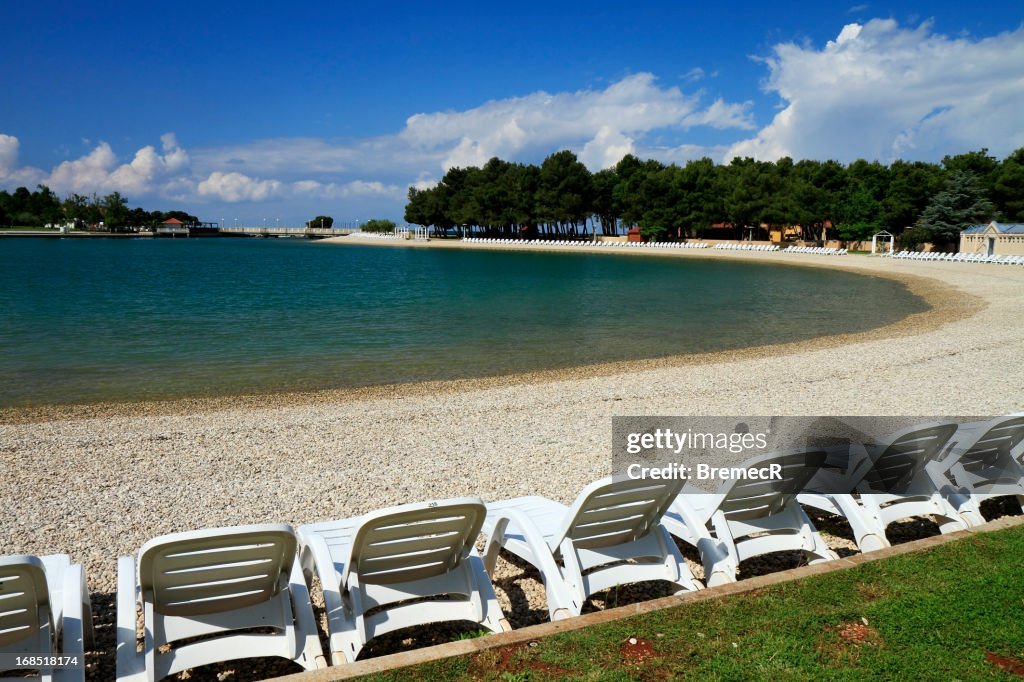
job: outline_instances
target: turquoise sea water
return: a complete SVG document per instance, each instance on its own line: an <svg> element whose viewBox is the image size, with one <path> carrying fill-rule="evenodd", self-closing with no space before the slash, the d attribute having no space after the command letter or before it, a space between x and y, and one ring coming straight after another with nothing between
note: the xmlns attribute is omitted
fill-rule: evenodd
<svg viewBox="0 0 1024 682"><path fill-rule="evenodd" d="M319 244L302 240L202 239L180 240L80 240L4 239L0 241L0 405L124 400L341 387L498 374L603 362L746 347L879 327L926 307L899 284L885 280L816 269L692 259L617 257L613 255L440 250Z"/></svg>

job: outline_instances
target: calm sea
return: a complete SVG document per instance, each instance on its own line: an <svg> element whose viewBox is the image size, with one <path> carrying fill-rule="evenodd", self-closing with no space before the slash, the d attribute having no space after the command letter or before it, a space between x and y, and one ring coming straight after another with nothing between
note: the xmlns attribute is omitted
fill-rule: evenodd
<svg viewBox="0 0 1024 682"><path fill-rule="evenodd" d="M595 254L489 252L334 245L282 239L98 240L4 239L0 241L0 405L142 399L357 386L431 379L481 376L620 360L739 348L875 328L926 308L924 303L892 281L816 269L692 259L634 258Z"/></svg>

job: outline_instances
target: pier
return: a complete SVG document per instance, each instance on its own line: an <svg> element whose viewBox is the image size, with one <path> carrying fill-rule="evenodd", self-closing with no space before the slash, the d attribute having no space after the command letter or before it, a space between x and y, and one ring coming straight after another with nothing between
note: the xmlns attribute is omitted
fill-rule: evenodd
<svg viewBox="0 0 1024 682"><path fill-rule="evenodd" d="M315 239L347 235L357 231L351 228L313 228L297 227L293 228L285 227L249 227L240 226L236 227L216 227L211 229L222 235L231 236L269 237L301 237Z"/></svg>

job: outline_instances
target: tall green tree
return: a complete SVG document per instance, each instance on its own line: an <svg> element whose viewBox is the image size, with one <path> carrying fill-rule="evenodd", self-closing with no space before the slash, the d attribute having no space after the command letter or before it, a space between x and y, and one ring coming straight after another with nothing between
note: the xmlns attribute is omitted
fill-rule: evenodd
<svg viewBox="0 0 1024 682"><path fill-rule="evenodd" d="M87 216L87 211L89 204L89 197L74 193L66 197L62 205L62 209L65 219L75 227L81 227L85 224Z"/></svg>
<svg viewBox="0 0 1024 682"><path fill-rule="evenodd" d="M396 225L393 221L384 219L371 219L362 224L361 229L364 232L391 232L395 230Z"/></svg>
<svg viewBox="0 0 1024 682"><path fill-rule="evenodd" d="M616 173L614 168L607 168L599 171L592 176L593 198L592 210L601 227L603 235L614 235L621 214L615 200L614 192L617 181Z"/></svg>
<svg viewBox="0 0 1024 682"><path fill-rule="evenodd" d="M680 238L688 238L700 235L713 224L721 219L724 211L724 205L718 189L718 174L715 164L710 158L706 157L690 161L674 176L679 187L678 191L679 201L677 208L678 231L673 236Z"/></svg>
<svg viewBox="0 0 1024 682"><path fill-rule="evenodd" d="M968 172L974 174L978 184L986 194L990 196L995 184L996 178L999 168L999 163L996 157L989 155L987 147L979 150L955 155L948 155L943 158L942 163L948 174L958 171Z"/></svg>
<svg viewBox="0 0 1024 682"><path fill-rule="evenodd" d="M107 228L112 231L118 231L126 227L129 210L125 199L119 192L115 191L103 198L101 208L104 222Z"/></svg>
<svg viewBox="0 0 1024 682"><path fill-rule="evenodd" d="M1024 146L1011 154L1004 160L995 176L993 192L993 199L997 211L1006 222L1024 222Z"/></svg>
<svg viewBox="0 0 1024 682"><path fill-rule="evenodd" d="M921 226L927 233L933 243L942 244L953 243L958 240L961 231L973 225L990 221L994 213L994 205L986 197L975 174L969 171L954 171L950 175L944 190L935 195L921 216Z"/></svg>
<svg viewBox="0 0 1024 682"><path fill-rule="evenodd" d="M734 227L734 238L741 239L751 231L759 231L762 223L777 224L780 220L780 205L776 196L782 183L782 177L775 165L769 162L760 162L748 157L734 159L725 169L724 176L725 202L725 214Z"/></svg>
<svg viewBox="0 0 1024 682"><path fill-rule="evenodd" d="M613 191L613 205L623 221L630 225L636 225L642 218L644 210L640 195L640 187L647 173L661 167L657 161L650 161L646 165L635 156L627 153L616 165L614 171L617 179Z"/></svg>
<svg viewBox="0 0 1024 682"><path fill-rule="evenodd" d="M927 206L934 195L941 191L945 183L946 175L942 168L935 164L897 160L889 166L889 177L881 203L879 218L882 227L894 234L913 225Z"/></svg>
<svg viewBox="0 0 1024 682"><path fill-rule="evenodd" d="M547 156L541 165L539 179L540 183L537 193L538 212L543 221L554 224L557 233L567 233L576 234L581 225L585 224L586 218L592 213L593 189L590 171L577 158L575 154L567 149Z"/></svg>

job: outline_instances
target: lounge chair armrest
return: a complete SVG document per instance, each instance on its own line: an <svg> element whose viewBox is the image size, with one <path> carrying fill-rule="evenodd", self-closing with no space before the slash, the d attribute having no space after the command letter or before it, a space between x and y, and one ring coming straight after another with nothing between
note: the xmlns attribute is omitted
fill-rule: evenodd
<svg viewBox="0 0 1024 682"><path fill-rule="evenodd" d="M346 558L343 570L338 571L326 540L316 533L305 533L299 532L300 541L299 560L303 574L310 576L315 575L319 577L328 619L351 615L351 608L345 597L347 590L348 570L351 558Z"/></svg>
<svg viewBox="0 0 1024 682"><path fill-rule="evenodd" d="M72 564L64 571L62 593L61 654L84 657L86 633L89 633L91 639L91 623L86 623L85 618L91 619L91 610L82 603L89 598L87 594L83 592L85 583L83 567L79 564ZM62 682L76 682L84 680L84 667L61 669L54 677Z"/></svg>
<svg viewBox="0 0 1024 682"><path fill-rule="evenodd" d="M119 679L140 673L144 670L144 661L136 649L136 608L139 601L138 582L136 576L136 566L134 557L119 557L118 562L117 585L117 613L116 658L117 671Z"/></svg>
<svg viewBox="0 0 1024 682"><path fill-rule="evenodd" d="M289 589L293 607L293 615L295 619L297 628L297 642L302 650L296 653L304 656L309 659L304 667L308 670L308 664L314 665L316 669L327 668L327 662L320 643L309 589L303 571L298 560L293 563L289 579Z"/></svg>
<svg viewBox="0 0 1024 682"><path fill-rule="evenodd" d="M493 549L493 542L504 546L509 524L522 535L522 539L532 555L529 560L543 573L558 577L559 571L552 549L544 539L544 535L534 522L528 516L517 509L503 509L494 520L494 525L487 538L487 543L484 547L484 557L493 551L497 556L497 549ZM548 574L549 570L556 571Z"/></svg>
<svg viewBox="0 0 1024 682"><path fill-rule="evenodd" d="M485 569L488 561L496 561L497 552L505 543L509 525L522 536L523 541L532 556L525 558L536 567L543 577L550 610L553 619L572 615L566 607L574 600L562 580L562 573L555 560L552 548L546 542L542 533L527 515L516 509L504 509L487 519L484 528L488 536L485 548Z"/></svg>
<svg viewBox="0 0 1024 682"><path fill-rule="evenodd" d="M863 444L858 443L850 445L849 467L835 483L837 489L824 491L830 493L852 493L875 464L875 456Z"/></svg>
<svg viewBox="0 0 1024 682"><path fill-rule="evenodd" d="M955 456L947 456L941 460L933 460L926 463L924 467L925 473L930 477L937 488L950 485L949 472L955 467L959 466L959 457Z"/></svg>
<svg viewBox="0 0 1024 682"><path fill-rule="evenodd" d="M660 522L671 534L696 547L700 539L711 538L710 532L707 527L707 521L701 518L694 509L686 500L685 493L678 495L673 501L668 511ZM702 493L689 493L693 494L704 494Z"/></svg>
<svg viewBox="0 0 1024 682"><path fill-rule="evenodd" d="M338 571L326 540L318 534L311 533L309 534L300 534L300 542L299 559L303 571L308 577L314 574L318 576L324 589L330 589L340 592L344 592L344 581L348 572L349 560L346 560L342 571Z"/></svg>
<svg viewBox="0 0 1024 682"><path fill-rule="evenodd" d="M495 519L493 524L487 536L482 556L485 570L489 576L493 576L498 555L501 548L510 519L508 515L504 514Z"/></svg>

